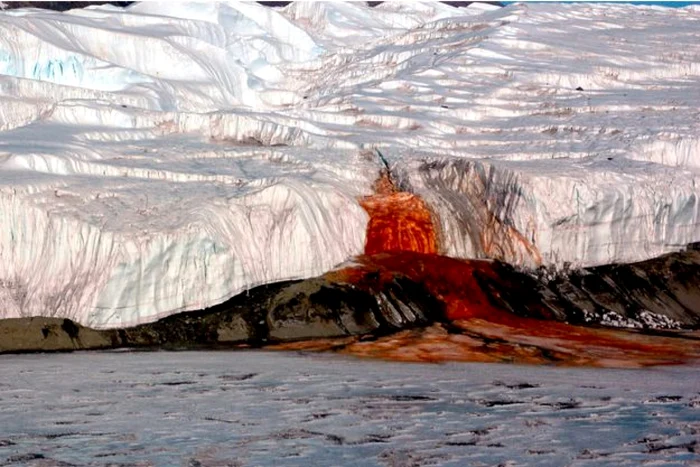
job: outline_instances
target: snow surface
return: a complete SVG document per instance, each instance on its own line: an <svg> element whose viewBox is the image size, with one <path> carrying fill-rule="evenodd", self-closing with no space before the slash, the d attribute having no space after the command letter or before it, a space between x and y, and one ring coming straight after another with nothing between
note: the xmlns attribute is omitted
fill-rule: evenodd
<svg viewBox="0 0 700 467"><path fill-rule="evenodd" d="M176 312L211 306L257 284L317 275L362 252L368 218L357 199L369 193L384 164L374 150L379 148L400 188L421 194L434 212L444 254L458 257L494 257L524 265L590 265L646 259L700 240L698 171L700 163L700 9L588 4L516 4L503 8L481 5L459 9L436 3L384 3L372 10L360 3L295 3L281 10L250 3L145 3L127 7L99 6L62 13L28 9L0 13L0 316L62 315L95 327L131 326Z"/></svg>
<svg viewBox="0 0 700 467"><path fill-rule="evenodd" d="M242 352L128 353L86 353L41 355L3 356L3 377L0 383L0 464L15 466L94 466L111 465L176 466L273 466L346 465L369 466L493 466L497 465L544 466L697 465L700 461L698 434L700 430L700 381L697 367L658 368L641 370L595 370L477 364L419 365L353 360L333 355Z"/></svg>

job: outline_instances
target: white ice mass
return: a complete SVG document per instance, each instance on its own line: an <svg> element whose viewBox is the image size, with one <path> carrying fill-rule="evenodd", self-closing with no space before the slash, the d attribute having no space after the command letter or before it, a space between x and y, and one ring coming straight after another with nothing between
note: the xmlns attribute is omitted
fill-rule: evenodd
<svg viewBox="0 0 700 467"><path fill-rule="evenodd" d="M420 195L433 211L443 253L454 257L495 257L526 266L571 264L581 266L647 259L699 240L700 152L700 9L601 4L515 4L502 8L484 5L456 8L437 3L384 3L372 9L361 3L294 3L280 10L251 3L148 3L123 8L102 6L62 13L28 9L0 12L0 317L44 315L68 317L94 327L116 327L151 321L168 314L211 306L258 284L317 275L363 252L368 217L357 200L369 194L386 160L399 187Z"/></svg>

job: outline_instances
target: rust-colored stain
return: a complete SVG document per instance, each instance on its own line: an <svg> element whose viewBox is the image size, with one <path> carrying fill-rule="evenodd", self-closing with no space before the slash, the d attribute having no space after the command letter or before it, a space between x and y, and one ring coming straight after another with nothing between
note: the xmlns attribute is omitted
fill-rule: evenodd
<svg viewBox="0 0 700 467"><path fill-rule="evenodd" d="M318 349L339 349L353 355L404 361L458 361L503 362L612 367L633 367L679 363L700 358L699 334L678 333L674 336L657 336L621 330L576 326L551 320L522 317L494 304L493 297L504 291L517 293L523 286L500 277L495 263L483 260L461 260L438 255L438 245L430 213L422 200L414 195L396 191L388 178L378 180L376 194L360 201L370 216L365 254L357 259L357 265L326 273L327 280L353 284L359 288L374 288L400 275L423 285L427 291L441 303L449 325L438 323L426 329L408 330L371 341L349 338L285 344L277 348ZM548 310L543 304L536 302L527 304L537 315L547 317Z"/></svg>
<svg viewBox="0 0 700 467"><path fill-rule="evenodd" d="M482 250L487 257L504 261L508 261L509 258L518 258L518 251L522 251L525 256L531 259L534 264L538 266L542 265L542 258L540 252L534 244L526 239L524 235L515 228L505 224L489 211L485 210L482 217L485 223L480 230L479 236Z"/></svg>
<svg viewBox="0 0 700 467"><path fill-rule="evenodd" d="M437 239L430 212L422 199L410 193L396 191L387 175L383 175L374 186L376 194L363 198L360 203L370 217L366 235L365 254L372 254L396 251L410 251L424 253L437 253Z"/></svg>
<svg viewBox="0 0 700 467"><path fill-rule="evenodd" d="M402 361L427 362L462 361L609 367L640 367L653 365L676 364L700 359L700 333L676 332L666 336L650 335L634 331L578 326L551 320L522 317L493 304L483 287L485 277L498 288L490 294L499 294L498 290L518 291L523 287L500 278L494 262L481 260L462 260L436 255L411 252L395 252L359 257L357 265L327 273L325 278L342 283L351 283L360 289L377 288L399 275L420 283L443 305L449 323L438 323L426 329L407 330L374 340L362 341L357 338L333 339L281 345L277 347L288 349L325 350L342 348L341 352L359 356ZM544 306L538 303L528 303L528 307L542 307L538 314L546 316Z"/></svg>
<svg viewBox="0 0 700 467"><path fill-rule="evenodd" d="M658 365L681 364L700 359L700 353L697 347L697 334L684 337L669 337L651 336L610 329L586 329L578 339L572 339L570 333L577 334L583 328L572 326L565 335L557 336L544 330L535 331L531 328L501 325L479 320L455 321L452 326L464 331L458 334L454 329L447 330L444 325L437 324L425 329L405 331L370 342L355 341L342 347L342 352L356 356L410 362L431 362L436 363L452 361L497 363L536 364L623 368L635 368ZM542 327L548 326L546 321Z"/></svg>
<svg viewBox="0 0 700 467"><path fill-rule="evenodd" d="M700 352L697 347L700 333L694 332L672 337L651 336L610 329L600 329L600 335L621 345L602 344L595 339L589 342L573 343L565 336L563 341L531 334L527 329L497 325L492 323L468 320L452 322L449 330L444 324L438 323L423 329L407 330L370 341L363 341L356 337L296 342L273 346L271 349L317 351L334 351L358 357L407 362L440 363L451 361L468 362L528 364L622 368L638 368L652 366L682 364L700 360ZM496 334L500 335L500 340L493 340Z"/></svg>

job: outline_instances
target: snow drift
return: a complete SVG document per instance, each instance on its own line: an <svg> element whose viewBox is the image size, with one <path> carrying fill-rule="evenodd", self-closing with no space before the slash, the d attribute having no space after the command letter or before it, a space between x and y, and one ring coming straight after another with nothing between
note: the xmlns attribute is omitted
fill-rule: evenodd
<svg viewBox="0 0 700 467"><path fill-rule="evenodd" d="M318 275L363 252L368 218L359 200L373 192L373 184L387 168L396 186L420 196L431 210L441 253L458 258L496 258L521 265L587 266L648 259L700 240L697 176L700 160L700 9L583 4L517 4L502 8L480 5L459 9L440 4L383 4L373 9L358 3L294 3L281 10L250 3L146 3L122 9L105 5L62 13L28 9L0 13L0 317L61 315L94 327L117 327L151 321L174 312L209 307L258 284Z"/></svg>

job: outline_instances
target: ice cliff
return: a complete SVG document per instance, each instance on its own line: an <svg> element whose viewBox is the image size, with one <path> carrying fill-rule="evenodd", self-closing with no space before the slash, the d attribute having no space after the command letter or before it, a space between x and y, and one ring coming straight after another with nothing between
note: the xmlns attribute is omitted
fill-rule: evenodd
<svg viewBox="0 0 700 467"><path fill-rule="evenodd" d="M61 13L30 9L0 12L0 317L44 315L67 317L94 327L117 327L151 321L174 312L211 306L258 284L317 275L363 252L369 218L361 203L386 168L397 187L422 198L432 213L441 254L464 258L492 257L527 266L570 264L584 266L648 259L699 240L700 98L700 7L678 9L608 4L517 4L502 8L480 5L457 9L438 3L385 3L373 9L359 3L294 3L280 10L251 3L146 3L124 8L101 6Z"/></svg>

